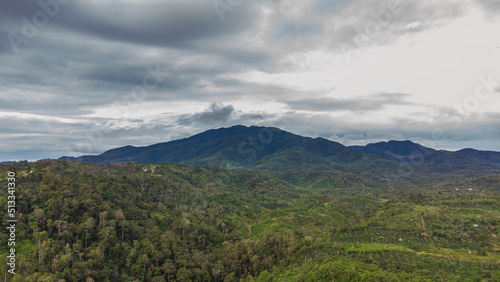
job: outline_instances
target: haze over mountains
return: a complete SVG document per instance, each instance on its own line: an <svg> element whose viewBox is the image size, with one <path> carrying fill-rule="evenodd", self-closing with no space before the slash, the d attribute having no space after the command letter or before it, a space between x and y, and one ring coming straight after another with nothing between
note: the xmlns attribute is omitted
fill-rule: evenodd
<svg viewBox="0 0 500 282"><path fill-rule="evenodd" d="M230 168L252 168L266 170L281 170L328 169L346 166L376 167L383 166L389 169L401 162L417 163L428 165L436 165L451 169L458 168L495 169L500 163L500 152L482 151L471 149L465 149L454 152L432 149L410 141L394 141L374 143L363 146L355 146L347 147L339 143L322 138L313 138L300 136L272 127L258 127L232 126L234 127L214 129L183 139L141 147L127 146L110 150L98 155L91 155L76 157L63 157L63 159L96 164L104 164L128 161L143 163L165 162L214 166Z"/></svg>

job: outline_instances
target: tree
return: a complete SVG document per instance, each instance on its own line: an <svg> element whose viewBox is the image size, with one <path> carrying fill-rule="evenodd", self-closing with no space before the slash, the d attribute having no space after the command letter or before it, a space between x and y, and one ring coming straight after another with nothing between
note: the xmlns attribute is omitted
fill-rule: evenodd
<svg viewBox="0 0 500 282"><path fill-rule="evenodd" d="M85 231L85 249L87 246L89 235L89 231L91 231L93 229L95 220L91 217L86 217L88 218L85 218L83 223L81 225L82 227Z"/></svg>
<svg viewBox="0 0 500 282"><path fill-rule="evenodd" d="M172 276L176 274L176 269L175 265L174 265L172 260L168 259L164 262L164 263L161 268L163 272L167 277L167 280L170 280Z"/></svg>
<svg viewBox="0 0 500 282"><path fill-rule="evenodd" d="M176 277L177 277L176 281L192 281L192 272L184 267L178 270L177 273Z"/></svg>
<svg viewBox="0 0 500 282"><path fill-rule="evenodd" d="M130 226L129 222L126 220L121 220L118 224L121 229L121 239L123 242L125 230L128 230Z"/></svg>

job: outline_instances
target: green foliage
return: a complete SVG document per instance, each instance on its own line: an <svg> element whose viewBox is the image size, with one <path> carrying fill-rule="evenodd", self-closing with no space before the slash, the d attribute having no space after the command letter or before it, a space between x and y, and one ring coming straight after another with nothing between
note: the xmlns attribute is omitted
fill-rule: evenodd
<svg viewBox="0 0 500 282"><path fill-rule="evenodd" d="M431 281L495 281L499 280L500 210L498 187L499 175L440 181L428 180L432 185L412 185L392 190L377 178L334 170L299 172L288 171L273 175L208 167L167 164L149 164L121 163L100 166L64 161L46 161L32 164L20 163L0 166L0 177L10 170L27 171L30 164L34 172L18 174L16 194L18 211L16 276L5 275L6 244L2 245L1 273L10 281L239 281ZM0 234L3 243L7 238L5 217ZM6 196L1 194L0 205L6 206ZM7 187L4 177L0 184ZM463 189L473 186L473 191Z"/></svg>

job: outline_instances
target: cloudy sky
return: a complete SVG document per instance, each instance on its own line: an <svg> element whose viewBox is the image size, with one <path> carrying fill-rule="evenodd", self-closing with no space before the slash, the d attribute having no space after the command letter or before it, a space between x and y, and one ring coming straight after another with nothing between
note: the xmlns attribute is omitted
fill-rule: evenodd
<svg viewBox="0 0 500 282"><path fill-rule="evenodd" d="M419 1L387 0L110 0L2 0L0 7L0 161L94 154L123 145L146 145L187 137L205 130L239 124L248 125L275 126L294 133L314 137L319 136L350 145L390 140L410 139L431 147L452 150L467 147L500 151L500 0L423 0Z"/></svg>

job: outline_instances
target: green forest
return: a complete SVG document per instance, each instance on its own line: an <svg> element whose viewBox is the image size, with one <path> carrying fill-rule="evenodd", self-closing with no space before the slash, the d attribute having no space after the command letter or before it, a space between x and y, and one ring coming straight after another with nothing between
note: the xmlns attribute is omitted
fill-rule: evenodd
<svg viewBox="0 0 500 282"><path fill-rule="evenodd" d="M0 165L0 183L3 188L0 198L0 206L5 207L2 219L0 273L3 281L363 281L500 281L500 173L426 180L420 175L392 187L375 175L369 180L340 171L322 172L290 172L275 174L263 171L249 171L177 164L141 164L126 162L104 165L87 164L62 160L47 160L35 162L20 162ZM16 173L16 275L8 273L8 247L7 180L9 171Z"/></svg>

